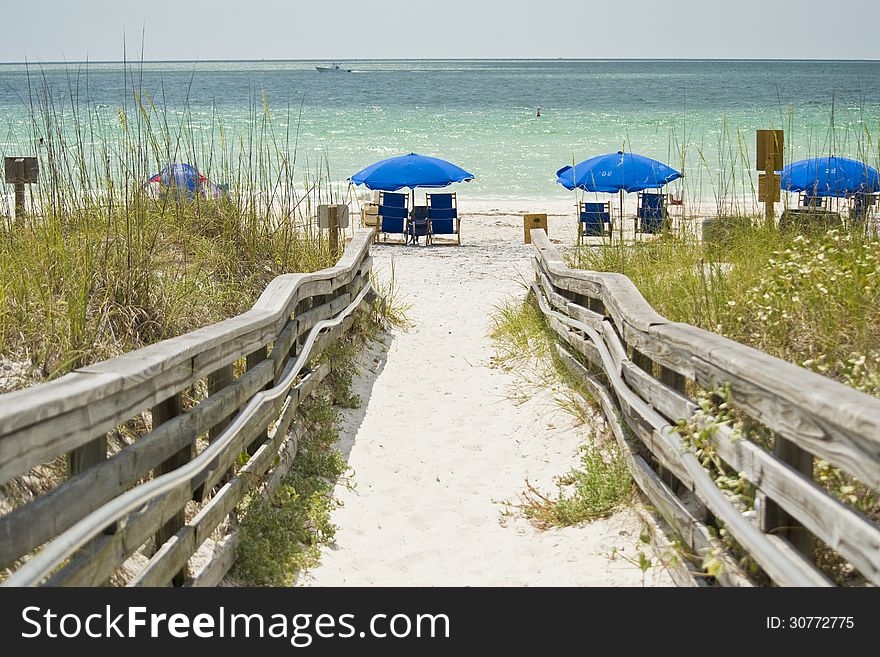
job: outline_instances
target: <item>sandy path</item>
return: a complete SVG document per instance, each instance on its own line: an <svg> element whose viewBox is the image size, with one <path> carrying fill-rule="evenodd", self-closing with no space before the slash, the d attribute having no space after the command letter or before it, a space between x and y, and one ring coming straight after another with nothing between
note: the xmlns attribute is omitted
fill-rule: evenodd
<svg viewBox="0 0 880 657"><path fill-rule="evenodd" d="M523 295L522 279L529 273L529 247L523 245L521 219L514 217L476 217L466 224L462 247L375 246L376 268L387 277L394 257L397 286L411 307L409 317L414 326L406 332L396 331L366 356L362 374L354 381L364 405L345 415L341 445L354 471L355 489L337 488L344 506L333 513L339 528L336 545L324 550L321 564L301 578L305 585L642 585L642 573L624 560L607 558L614 547L631 556L637 555L641 524L632 510L585 526L540 532L520 518L501 522L502 500L515 499L527 479L546 489L576 462L577 447L587 438L586 430L554 406L549 393L519 405L509 398L513 376L491 366L493 347L488 332L494 307L508 298ZM670 578L659 566L648 570L646 584L671 584ZM550 236L562 230L551 223Z"/></svg>

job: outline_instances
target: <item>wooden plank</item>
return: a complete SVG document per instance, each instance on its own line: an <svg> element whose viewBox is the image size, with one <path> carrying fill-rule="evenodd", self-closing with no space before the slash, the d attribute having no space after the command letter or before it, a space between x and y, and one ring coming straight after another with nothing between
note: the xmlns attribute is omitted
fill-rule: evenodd
<svg viewBox="0 0 880 657"><path fill-rule="evenodd" d="M240 534L236 531L225 537L214 546L211 559L194 572L192 578L186 582L183 586L202 588L219 586L226 574L232 567L235 561Z"/></svg>
<svg viewBox="0 0 880 657"><path fill-rule="evenodd" d="M701 470L699 480L694 472L701 467L695 456L687 451L681 451L680 460L694 479L694 492L703 503L715 514L723 517L730 533L752 556L774 581L784 585L801 584L807 580L806 575L800 571L798 565L794 564L768 542L763 535L757 532L750 522L740 516L735 506L716 487L709 474ZM615 386L619 399L623 402L628 397ZM656 421L651 419L650 423L660 431L664 431L669 428L657 426Z"/></svg>
<svg viewBox="0 0 880 657"><path fill-rule="evenodd" d="M116 392L74 408L64 413L0 436L0 484L38 465L48 462L63 453L74 449L93 439L96 435L111 429L184 387L189 378L189 371L175 370L169 378L163 377L164 387L158 391L147 386L135 391L128 391L121 389ZM14 406L15 402L4 395L0 397L0 407ZM41 396L40 385L20 392L32 391L33 395ZM48 406L52 405L53 399L45 399Z"/></svg>
<svg viewBox="0 0 880 657"><path fill-rule="evenodd" d="M681 419L689 419L697 409L697 405L689 399L670 387L658 381L630 362L624 362L623 367L623 377L626 383L646 401L660 413L670 420L671 425Z"/></svg>
<svg viewBox="0 0 880 657"><path fill-rule="evenodd" d="M696 376L692 356L687 350L679 349L656 337L656 329L661 326L667 326L658 324L653 325L650 332L625 324L623 336L625 342L630 346L640 351L665 368L669 369L686 378L693 380Z"/></svg>
<svg viewBox="0 0 880 657"><path fill-rule="evenodd" d="M551 316L546 316L546 320L551 328L568 344L576 351L587 359L590 363L599 368L603 368L603 362L600 353L590 340L575 332L557 319Z"/></svg>
<svg viewBox="0 0 880 657"><path fill-rule="evenodd" d="M286 303L288 311L301 302L303 284L291 286L288 279L261 297L263 305L225 323L218 334L216 325L83 369L50 384L51 404L27 390L15 400L24 413L11 413L7 397L0 398L0 426L11 429L0 437L0 471L10 477L34 463L39 449L73 449L94 438L76 426L93 428L118 416L126 419L139 410L154 405L155 421L169 420L141 439L126 447L111 459L92 467L33 502L0 519L0 528L12 529L35 510L33 504L47 511L61 502L81 502L72 517L55 524L39 522L41 529L14 547L18 547L48 530L49 538L96 507L125 488L151 468L158 467L159 471L179 467L185 451L188 458L193 438L211 425L224 420L245 401L239 398L244 382L257 387L272 379L272 362L257 364L237 382L223 388L185 415L180 413L179 391L194 381L194 357L225 343L228 347L211 352L218 358L230 358L229 340L241 346L277 338L264 323L270 317L280 329L290 318L277 310L268 311L269 304ZM98 537L50 579L57 584L98 584L108 577L155 531L168 533L169 521L177 523L186 500L182 498L185 486L148 503L139 513L131 514L116 534ZM300 277L314 289L336 296L328 305L331 312L348 304L352 289L360 289L369 272L369 230L340 260L340 266ZM338 333L334 330L319 340L315 348L322 348ZM354 320L349 318L341 329L346 330ZM289 422L290 414L283 414L281 423ZM57 427L66 428L53 437ZM88 399L88 408L78 405Z"/></svg>
<svg viewBox="0 0 880 657"><path fill-rule="evenodd" d="M535 268L537 282L543 291L551 306L562 312L567 312L567 307L570 302L569 299L557 293L555 289L547 276L542 270L536 261L532 260Z"/></svg>
<svg viewBox="0 0 880 657"><path fill-rule="evenodd" d="M876 526L864 520L859 525L857 514L844 513L845 536L857 535L859 547L855 548L839 538L839 523L833 519L844 507L812 485L809 452L815 453L853 474L876 489L880 480L880 402L825 378L723 338L689 326L671 323L658 316L651 319L636 295L616 304L613 299L628 287L620 281L594 272L579 277L588 279L590 286L584 287L567 284L570 272L549 244L541 245L539 238L536 245L549 247L536 251L540 266L552 283L578 293L599 294L627 343L659 363L665 389L656 387L647 378L638 376L636 368L624 368L625 380L666 414L674 408L679 415L690 402L681 394L685 388L685 376L695 379L702 387L714 387L723 383L731 383L735 404L798 446L803 474L792 484L792 475L779 479L776 502L793 517L799 519L820 536L830 534L830 540L848 553L846 559L857 561L872 579L877 566L867 553L877 553ZM567 326L553 326L568 343L578 346ZM815 512L817 504L821 508L822 520L803 518ZM648 399L651 390L662 390L662 394ZM833 508L824 508L819 500L830 501ZM764 452L762 457L784 467ZM760 478L760 471L751 471L752 478ZM784 488L795 485L797 495ZM764 464L772 472L772 465Z"/></svg>
<svg viewBox="0 0 880 657"><path fill-rule="evenodd" d="M592 310L587 309L580 305L569 301L565 308L565 312L572 318L585 324L598 331L603 330L603 322L607 320L604 316Z"/></svg>
<svg viewBox="0 0 880 657"><path fill-rule="evenodd" d="M95 540L93 545L83 551L64 568L52 576L47 583L51 585L76 586L94 586L110 577L124 561L142 545L156 529L175 513L192 495L191 487L181 487L146 504L144 509L129 516L122 529L114 535L104 535Z"/></svg>
<svg viewBox="0 0 880 657"><path fill-rule="evenodd" d="M625 275L614 273L601 273L570 269L559 261L545 261L543 266L554 286L593 298L599 298L603 303L607 314L611 316L618 328L623 333L623 323L629 323L639 328L646 329L656 323L663 323L668 321L653 310L633 283Z"/></svg>
<svg viewBox="0 0 880 657"><path fill-rule="evenodd" d="M199 476L195 482L197 486L204 482L208 490L212 489L218 482L221 477L221 473L233 464L249 441L253 441L277 416L275 406L266 406L259 410L249 421L223 454L219 455L214 466L210 471ZM334 340L349 329L355 320L350 315L338 325L325 333L314 343L308 359L312 358L321 352L330 341ZM302 382L302 386L294 389L292 395L307 395L311 390L312 383L307 379ZM291 397L298 402L298 396Z"/></svg>
<svg viewBox="0 0 880 657"><path fill-rule="evenodd" d="M619 375L622 371L622 364L628 360L625 349L615 331L614 325L609 320L604 320L601 335L615 365L615 369Z"/></svg>
<svg viewBox="0 0 880 657"><path fill-rule="evenodd" d="M807 451L822 457L849 472L874 488L880 488L880 400L824 377L725 338L686 325L671 324L651 328L655 342L664 342L668 347L688 354L694 370L694 378L702 387L711 388L729 382L733 391L734 402L759 421Z"/></svg>
<svg viewBox="0 0 880 657"><path fill-rule="evenodd" d="M651 452L662 467L669 472L687 489L693 491L695 487L693 479L684 467L677 451L672 448L662 435L657 432L640 417L637 412L628 405L624 399L618 398L621 409L621 414L627 425L631 430Z"/></svg>
<svg viewBox="0 0 880 657"><path fill-rule="evenodd" d="M784 538L769 533L768 538L779 549L784 553L793 561L799 562L803 571L809 573L813 578L813 586L829 587L834 585L828 578L815 567L815 562L804 557L803 553L797 549L788 541Z"/></svg>

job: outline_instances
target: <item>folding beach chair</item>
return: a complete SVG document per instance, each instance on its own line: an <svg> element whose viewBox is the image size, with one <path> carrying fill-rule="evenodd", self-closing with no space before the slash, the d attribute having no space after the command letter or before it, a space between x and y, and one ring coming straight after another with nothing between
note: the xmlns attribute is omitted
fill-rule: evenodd
<svg viewBox="0 0 880 657"><path fill-rule="evenodd" d="M460 222L457 210L457 201L455 193L436 193L426 195L428 209L429 229L430 233L428 239L430 244L460 245ZM456 240L446 239L437 240L437 235L454 235Z"/></svg>
<svg viewBox="0 0 880 657"><path fill-rule="evenodd" d="M428 206L414 206L411 211L409 221L407 225L407 243L410 244L418 245L420 237L426 237L426 245L430 235L428 213Z"/></svg>
<svg viewBox="0 0 880 657"><path fill-rule="evenodd" d="M662 232L664 222L667 217L667 213L665 204L666 196L664 193L654 193L642 192L638 194L637 218L639 225L639 232L647 234L656 234Z"/></svg>
<svg viewBox="0 0 880 657"><path fill-rule="evenodd" d="M849 217L851 228L866 228L866 221L869 215L869 211L875 200L873 196L865 193L856 193L852 198L852 205Z"/></svg>
<svg viewBox="0 0 880 657"><path fill-rule="evenodd" d="M820 196L815 196L805 193L800 196L800 204L802 208L819 209L824 209L824 198Z"/></svg>
<svg viewBox="0 0 880 657"><path fill-rule="evenodd" d="M383 236L383 241L387 241L389 234L400 235L404 238L399 243L406 243L406 224L409 212L408 203L408 194L385 192L380 192L378 213L379 219L379 231Z"/></svg>
<svg viewBox="0 0 880 657"><path fill-rule="evenodd" d="M589 237L602 236L608 233L610 227L611 219L610 203L606 202L580 202L578 205L579 227L578 234L578 242L580 243L584 237Z"/></svg>

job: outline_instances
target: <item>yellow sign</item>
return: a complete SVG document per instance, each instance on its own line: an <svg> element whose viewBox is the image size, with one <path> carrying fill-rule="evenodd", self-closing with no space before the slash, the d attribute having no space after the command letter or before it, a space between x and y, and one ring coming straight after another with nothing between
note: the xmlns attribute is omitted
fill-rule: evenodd
<svg viewBox="0 0 880 657"><path fill-rule="evenodd" d="M757 130L757 154L755 166L758 171L778 171L782 170L784 163L783 151L784 149L784 130Z"/></svg>
<svg viewBox="0 0 880 657"><path fill-rule="evenodd" d="M774 203L781 201L781 176L778 174L771 174L769 189L767 183L767 174L760 172L758 180L758 198L759 202L769 202Z"/></svg>
<svg viewBox="0 0 880 657"><path fill-rule="evenodd" d="M524 244L531 244L531 240L530 231L533 229L543 229L546 233L548 230L547 214L524 214L523 220L524 228Z"/></svg>

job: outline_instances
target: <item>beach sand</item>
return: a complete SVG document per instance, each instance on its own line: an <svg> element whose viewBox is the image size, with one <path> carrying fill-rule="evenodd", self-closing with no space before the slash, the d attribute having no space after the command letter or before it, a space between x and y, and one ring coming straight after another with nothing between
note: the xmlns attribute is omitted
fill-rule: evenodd
<svg viewBox="0 0 880 657"><path fill-rule="evenodd" d="M577 464L578 446L590 440L590 426L579 425L554 403L551 391L543 391L522 404L512 399L516 376L492 364L494 349L489 333L493 309L508 299L525 297L524 281L530 279L530 247L523 244L522 216L484 213L464 216L461 247L375 245L373 255L378 275L388 278L394 261L396 286L409 308L410 330L391 330L384 344L376 344L364 356L354 390L362 398L361 408L344 412L340 446L353 470L350 488L340 484L336 492L343 505L332 514L338 529L335 545L324 548L320 565L301 577L300 584L315 586L370 585L550 586L585 585L629 586L673 584L667 571L658 564L643 574L639 568L621 558L611 559L613 550L636 560L641 550L657 564L656 555L638 539L645 526L634 509L625 509L607 519L568 528L540 531L520 517L504 517L505 500L515 501L527 480L545 491L555 491L554 479ZM574 217L551 217L549 236L570 245L574 234Z"/></svg>

